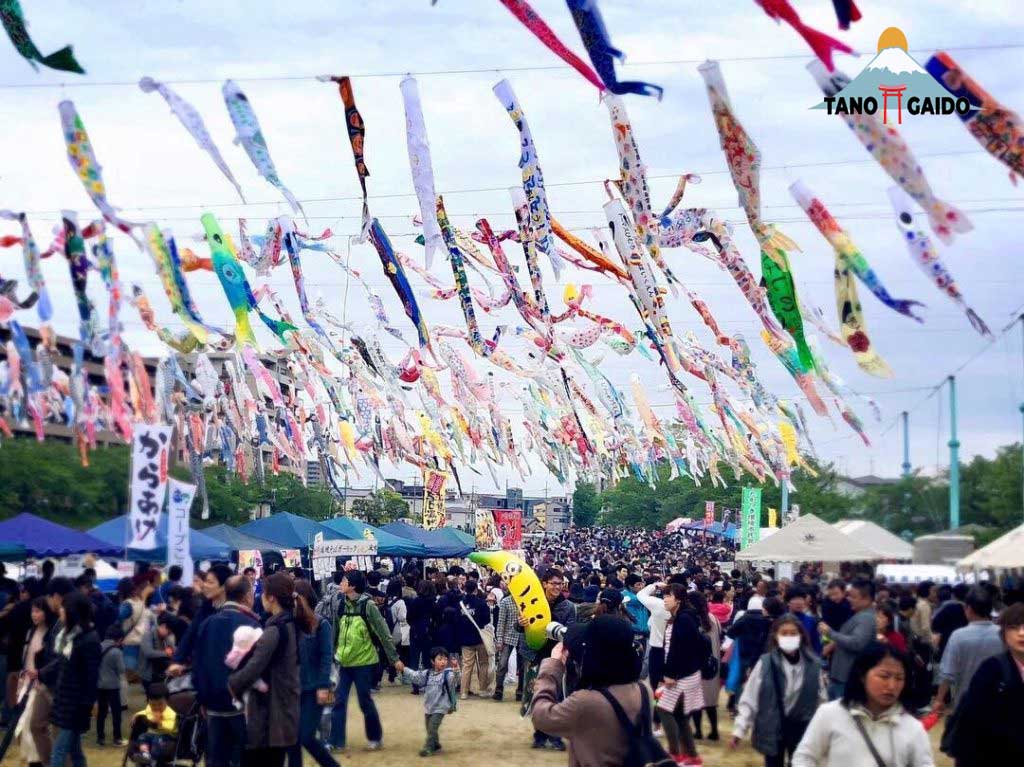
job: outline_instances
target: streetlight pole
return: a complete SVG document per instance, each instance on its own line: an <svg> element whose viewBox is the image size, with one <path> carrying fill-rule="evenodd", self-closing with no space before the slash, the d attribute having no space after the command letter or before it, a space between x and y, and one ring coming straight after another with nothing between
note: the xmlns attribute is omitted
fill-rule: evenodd
<svg viewBox="0 0 1024 767"><path fill-rule="evenodd" d="M949 511L950 528L954 530L960 527L960 493L959 470L959 450L960 444L957 438L957 408L955 375L948 376L950 404L950 438L948 444L950 450L949 499L950 506Z"/></svg>
<svg viewBox="0 0 1024 767"><path fill-rule="evenodd" d="M1024 439L1022 439L1022 506L1022 514L1024 514ZM1022 314L1018 317L1021 323L1022 335L1022 363L1024 363L1024 314ZM1019 410L1022 416L1022 430L1024 430L1024 401L1019 407Z"/></svg>
<svg viewBox="0 0 1024 767"><path fill-rule="evenodd" d="M903 431L903 452L902 475L904 479L909 478L911 469L911 465L909 457L909 432L908 428L909 416L908 411L902 411L901 416Z"/></svg>

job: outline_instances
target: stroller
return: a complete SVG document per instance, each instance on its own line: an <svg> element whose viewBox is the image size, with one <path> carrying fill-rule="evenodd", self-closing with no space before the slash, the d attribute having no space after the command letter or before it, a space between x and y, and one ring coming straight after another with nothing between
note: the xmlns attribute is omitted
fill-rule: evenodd
<svg viewBox="0 0 1024 767"><path fill-rule="evenodd" d="M172 689L168 699L168 704L178 716L178 728L176 736L168 736L149 746L148 752L142 745L142 736L149 731L148 723L136 716L131 725L129 741L121 767L126 767L129 763L143 767L196 767L202 760L205 740L204 721L193 691L184 679L185 684L176 685L177 689Z"/></svg>

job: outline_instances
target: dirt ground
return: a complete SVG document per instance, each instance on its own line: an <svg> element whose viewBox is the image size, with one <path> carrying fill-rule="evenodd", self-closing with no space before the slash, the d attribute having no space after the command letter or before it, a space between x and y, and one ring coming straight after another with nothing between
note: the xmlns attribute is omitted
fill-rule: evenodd
<svg viewBox="0 0 1024 767"><path fill-rule="evenodd" d="M375 696L384 727L384 748L378 752L367 752L362 718L354 694L350 702L348 722L348 752L338 758L343 767L404 767L421 761L449 767L479 767L483 765L502 767L562 767L567 764L566 754L532 750L530 746L532 727L518 715L518 705L511 702L498 703L488 699L471 699L460 703L459 710L444 721L441 730L442 754L421 760L416 756L424 740L422 698L411 696L408 687L388 686L385 680L384 689ZM726 748L731 722L723 707L719 710L723 739L718 744L698 740L698 749L708 767L761 767L764 759L744 743L735 753ZM97 748L94 729L84 739L88 764L92 767L120 767L124 751L114 747ZM938 767L952 767L952 762L937 750L942 727L938 726L931 732ZM0 767L23 767L15 745ZM131 712L142 709L140 692L133 688ZM307 766L317 764L307 755L303 764Z"/></svg>

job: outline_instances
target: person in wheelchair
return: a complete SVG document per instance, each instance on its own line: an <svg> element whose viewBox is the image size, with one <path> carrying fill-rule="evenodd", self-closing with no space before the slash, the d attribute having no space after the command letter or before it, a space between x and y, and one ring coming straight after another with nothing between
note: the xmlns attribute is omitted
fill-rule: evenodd
<svg viewBox="0 0 1024 767"><path fill-rule="evenodd" d="M150 684L147 696L147 707L133 716L131 725L129 746L127 755L129 760L139 765L167 765L173 763L177 746L178 726L178 715L168 703L168 691L165 685L158 683Z"/></svg>

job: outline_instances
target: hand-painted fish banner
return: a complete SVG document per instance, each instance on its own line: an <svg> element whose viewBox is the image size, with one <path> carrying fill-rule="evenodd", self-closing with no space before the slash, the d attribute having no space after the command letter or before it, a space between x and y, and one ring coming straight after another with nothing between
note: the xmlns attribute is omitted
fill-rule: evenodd
<svg viewBox="0 0 1024 767"><path fill-rule="evenodd" d="M149 77L143 77L139 82L140 89L145 93L157 92L164 98L171 110L202 150L209 155L223 175L230 181L244 204L245 198L240 186L210 135L201 115L193 105L183 99L170 87Z"/></svg>
<svg viewBox="0 0 1024 767"><path fill-rule="evenodd" d="M347 133L350 143L355 166L362 192L363 201L361 233L356 242L364 242L368 234L372 222L368 207L367 190L366 180L370 174L364 159L365 139L365 123L355 103L354 93L350 78L346 76L319 76L320 81L337 83L339 92L345 111L345 120Z"/></svg>
<svg viewBox="0 0 1024 767"><path fill-rule="evenodd" d="M256 114L245 93L231 80L227 80L221 88L226 107L236 132L235 144L240 144L261 176L280 191L295 212L306 216L302 206L280 179L271 157Z"/></svg>
<svg viewBox="0 0 1024 767"><path fill-rule="evenodd" d="M503 5L548 48L578 72L592 84L600 90L605 90L605 85L597 74L581 59L564 45L553 31L543 20L526 0L499 0Z"/></svg>
<svg viewBox="0 0 1024 767"><path fill-rule="evenodd" d="M633 94L655 96L660 100L664 89L659 86L639 81L619 81L616 74L614 60L625 61L625 54L613 46L596 0L566 0L568 6L590 59L607 89L612 93L620 95Z"/></svg>
<svg viewBox="0 0 1024 767"><path fill-rule="evenodd" d="M31 39L28 33L26 20L18 0L0 0L0 21L19 54L25 58L34 69L38 70L36 62L52 69L85 75L85 71L74 58L72 46L68 45L48 55L44 56Z"/></svg>
<svg viewBox="0 0 1024 767"><path fill-rule="evenodd" d="M73 170L79 178L86 192L106 221L131 237L141 246L140 241L131 230L140 225L120 219L115 209L107 199L101 168L95 155L86 129L73 103L69 100L63 100L58 106L69 160Z"/></svg>
<svg viewBox="0 0 1024 767"><path fill-rule="evenodd" d="M436 195L430 150L417 81L411 77L405 77L400 84L405 112L407 147L412 178L419 206L425 241L425 262L427 269L431 268L435 252L445 252L445 247L436 218Z"/></svg>
<svg viewBox="0 0 1024 767"><path fill-rule="evenodd" d="M45 324L49 323L53 315L53 309L42 271L40 253L32 233L26 213L21 212L17 213L7 210L0 210L0 219L13 220L18 221L22 231L21 242L23 253L23 265L29 284L38 296L36 307L40 322Z"/></svg>
<svg viewBox="0 0 1024 767"><path fill-rule="evenodd" d="M397 258L390 240L377 219L373 219L369 233L371 242L378 254L385 274L402 304L406 314L417 330L420 346L429 348L431 344L430 335L414 294L401 264Z"/></svg>

